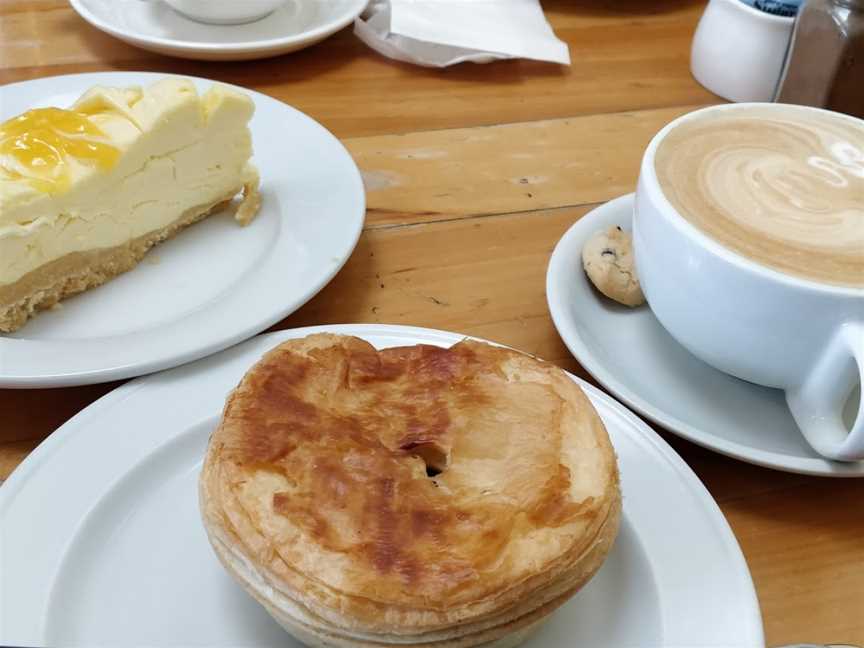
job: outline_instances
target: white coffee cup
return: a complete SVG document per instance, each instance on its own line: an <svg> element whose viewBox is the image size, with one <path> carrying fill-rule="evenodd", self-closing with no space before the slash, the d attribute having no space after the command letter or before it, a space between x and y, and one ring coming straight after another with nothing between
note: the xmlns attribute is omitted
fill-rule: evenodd
<svg viewBox="0 0 864 648"><path fill-rule="evenodd" d="M704 112L778 106L774 104L734 104L709 107L676 119L660 131L651 141L642 160L634 210L633 241L637 270L644 294L654 314L669 333L695 356L726 373L757 384L784 390L789 409L809 444L826 458L849 461L864 459L864 401L850 431L841 419L844 404L864 373L864 289L830 285L781 273L731 251L684 219L663 193L655 167L655 153L662 139L682 121ZM793 107L802 111L820 111L816 108ZM759 421L754 421L757 434Z"/></svg>
<svg viewBox="0 0 864 648"><path fill-rule="evenodd" d="M286 0L164 0L167 4L180 13L194 20L211 24L240 24L258 20L268 15L283 4Z"/></svg>

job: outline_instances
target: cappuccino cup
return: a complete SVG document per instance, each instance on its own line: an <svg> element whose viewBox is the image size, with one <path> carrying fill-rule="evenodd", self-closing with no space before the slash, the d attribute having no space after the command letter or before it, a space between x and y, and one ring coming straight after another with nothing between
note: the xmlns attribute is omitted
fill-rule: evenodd
<svg viewBox="0 0 864 648"><path fill-rule="evenodd" d="M840 461L864 460L864 404L849 429L843 421L843 408L864 373L864 121L816 108L778 104L745 103L709 107L684 115L664 127L651 141L643 157L636 195L633 223L633 245L638 276L649 305L664 328L691 353L713 367L744 380L785 391L787 404L803 435L818 454Z"/></svg>

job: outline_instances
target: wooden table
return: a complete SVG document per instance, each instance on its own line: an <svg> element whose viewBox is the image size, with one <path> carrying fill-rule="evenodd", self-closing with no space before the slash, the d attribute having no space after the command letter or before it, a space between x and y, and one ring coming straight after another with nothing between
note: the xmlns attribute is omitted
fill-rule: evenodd
<svg viewBox="0 0 864 648"><path fill-rule="evenodd" d="M89 27L61 0L0 0L0 83L71 73L111 70L150 70L204 76L250 87L290 103L321 122L345 142L365 176L368 199L367 225L351 260L325 290L275 328L334 323L378 322L420 325L467 333L518 347L590 379L568 353L550 321L544 294L544 271L553 245L572 223L600 203L634 189L640 155L652 134L670 119L697 106L720 101L693 81L688 70L689 43L703 4L702 0L543 0L556 34L569 43L573 62L571 68L520 60L434 71L392 62L367 49L348 29L312 49L260 63L212 64L174 60L131 48ZM796 642L842 642L864 644L864 480L812 478L761 469L722 457L663 433L702 479L724 511L748 559L762 607L768 645ZM0 391L0 479L5 478L35 446L66 419L117 385L110 384L58 390Z"/></svg>

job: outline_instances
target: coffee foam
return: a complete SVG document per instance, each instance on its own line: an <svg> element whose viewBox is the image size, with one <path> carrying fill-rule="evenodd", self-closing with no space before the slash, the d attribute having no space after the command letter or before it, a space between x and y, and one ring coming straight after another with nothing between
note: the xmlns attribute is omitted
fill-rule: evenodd
<svg viewBox="0 0 864 648"><path fill-rule="evenodd" d="M661 188L674 207L688 221L727 248L761 264L795 276L836 285L864 287L864 122L827 113L776 105L703 112L685 120L671 130L658 145L655 156L655 167Z"/></svg>

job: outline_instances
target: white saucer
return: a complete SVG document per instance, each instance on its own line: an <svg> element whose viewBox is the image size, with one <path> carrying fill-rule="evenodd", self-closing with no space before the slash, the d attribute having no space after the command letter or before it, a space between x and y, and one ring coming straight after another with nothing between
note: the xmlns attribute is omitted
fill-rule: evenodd
<svg viewBox="0 0 864 648"><path fill-rule="evenodd" d="M242 229L229 214L214 215L153 250L138 267L100 287L63 302L58 310L43 312L13 335L0 337L0 387L45 387L95 383L144 374L200 358L257 334L287 316L315 295L337 272L353 251L364 223L365 197L360 175L348 152L328 131L304 114L267 96L240 88L255 100L256 112L251 123L256 164L262 175L262 209L256 221ZM105 73L46 78L0 87L0 121L34 106L68 106L85 90L96 84L125 85L146 84L165 75L138 73ZM202 89L210 86L211 81L195 80Z"/></svg>
<svg viewBox="0 0 864 648"><path fill-rule="evenodd" d="M585 215L568 230L556 246L549 263L546 282L547 300L555 326L570 351L584 368L607 389L635 410L671 431L695 443L735 458L766 467L806 474L836 476L864 476L864 462L842 463L826 460L813 451L802 436L786 406L782 392L748 383L714 369L693 356L676 342L659 323L647 305L633 309L613 303L594 290L582 269L581 250L586 239L597 231L616 224L629 231L632 224L633 194L610 201Z"/></svg>
<svg viewBox="0 0 864 648"><path fill-rule="evenodd" d="M128 383L94 403L53 433L20 465L0 489L0 565L0 644L83 646L298 646L220 567L206 539L198 514L196 482L209 434L216 426L227 393L264 352L284 340L323 330L361 336L380 348L421 343L448 346L463 338L456 334L401 326L347 325L283 331L263 336L198 362ZM589 585L561 610L525 648L571 648L575 646L715 646L750 648L763 645L759 608L745 560L720 510L691 470L659 436L612 398L574 377L584 388L610 433L621 467L624 509L621 532L607 561Z"/></svg>
<svg viewBox="0 0 864 648"><path fill-rule="evenodd" d="M181 15L159 0L70 0L73 9L85 20L98 29L128 43L146 50L177 57L204 60L246 60L270 57L298 50L317 43L350 24L364 9L368 0L286 0L285 5L263 19L248 24L224 26L200 23Z"/></svg>

